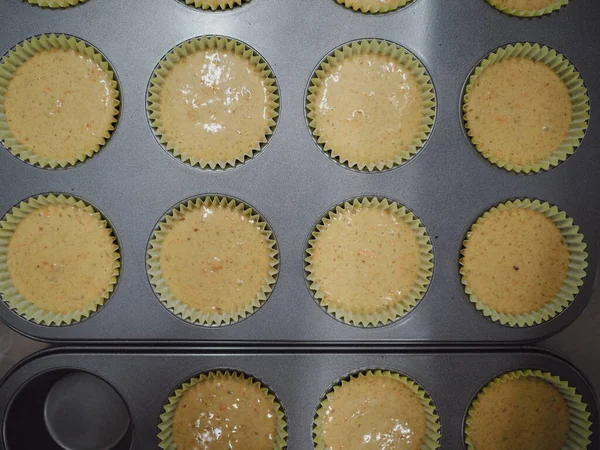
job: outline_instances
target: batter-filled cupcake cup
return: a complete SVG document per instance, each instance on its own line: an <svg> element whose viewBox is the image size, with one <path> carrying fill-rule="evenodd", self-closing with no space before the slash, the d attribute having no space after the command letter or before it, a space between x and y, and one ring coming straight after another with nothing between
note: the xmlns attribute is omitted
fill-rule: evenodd
<svg viewBox="0 0 600 450"><path fill-rule="evenodd" d="M0 223L0 295L9 308L28 320L43 325L69 325L87 318L104 305L115 288L120 270L120 254L114 233L107 221L92 206L81 200L69 196L49 194L36 196L23 201L6 214Z"/></svg>
<svg viewBox="0 0 600 450"><path fill-rule="evenodd" d="M578 148L588 126L590 105L587 90L581 77L572 64L562 55L549 47L528 43L516 43L501 48L488 55L475 69L466 85L463 101L463 118L467 133L476 149L493 164L510 171L527 173L548 170L566 160Z"/></svg>
<svg viewBox="0 0 600 450"><path fill-rule="evenodd" d="M313 74L307 90L306 113L310 130L320 148L335 161L352 169L369 172L387 170L406 162L422 148L429 136L434 122L435 112L435 94L431 79L423 65L412 53L395 43L383 40L372 39L355 41L337 48L322 61Z"/></svg>
<svg viewBox="0 0 600 450"><path fill-rule="evenodd" d="M178 0L187 5L192 6L199 9L206 10L224 10L229 9L240 6L250 1L251 0Z"/></svg>
<svg viewBox="0 0 600 450"><path fill-rule="evenodd" d="M390 12L401 8L411 3L414 0L336 0L337 3L355 11L359 11L363 13L373 13L373 14Z"/></svg>
<svg viewBox="0 0 600 450"><path fill-rule="evenodd" d="M503 12L514 16L525 17L533 17L540 16L551 13L558 10L562 7L568 4L569 0L485 0L491 5Z"/></svg>
<svg viewBox="0 0 600 450"><path fill-rule="evenodd" d="M217 196L205 196L185 201L166 214L159 222L150 240L148 252L148 271L151 284L160 301L174 314L194 324L213 326L227 325L241 320L254 313L266 301L274 286L278 275L278 250L274 235L264 218L250 207L232 198Z"/></svg>
<svg viewBox="0 0 600 450"><path fill-rule="evenodd" d="M281 450L287 448L287 428L286 419L281 404L269 388L249 375L229 370L218 370L202 374L189 380L176 390L164 406L159 425L159 447L165 450L174 450L180 448L192 448L200 444L202 448L236 448L227 446L237 442L252 443L251 448Z"/></svg>
<svg viewBox="0 0 600 450"><path fill-rule="evenodd" d="M531 450L560 450L564 449L583 450L587 449L590 443L591 429L590 414L580 394L565 381L550 373L537 370L519 370L506 373L494 379L479 392L468 410L465 425L465 442L469 450L510 450L520 448Z"/></svg>
<svg viewBox="0 0 600 450"><path fill-rule="evenodd" d="M266 62L256 51L240 41L222 36L202 36L184 42L173 49L159 62L151 78L147 95L147 105L150 124L159 141L167 151L182 161L201 168L224 169L244 163L261 151L274 131L279 109L278 85L271 69Z"/></svg>
<svg viewBox="0 0 600 450"><path fill-rule="evenodd" d="M100 150L111 136L118 118L120 104L118 86L113 72L105 58L93 47L80 39L62 34L43 34L21 42L0 59L0 142L14 155L31 165L54 168L72 166L92 156Z"/></svg>
<svg viewBox="0 0 600 450"><path fill-rule="evenodd" d="M35 5L42 7L55 8L65 8L77 5L86 1L87 0L23 0L30 4Z"/></svg>
<svg viewBox="0 0 600 450"><path fill-rule="evenodd" d="M429 285L433 269L433 253L430 238L425 228L418 218L404 206L384 198L364 197L344 202L328 212L318 223L312 233L306 249L305 268L308 285L315 299L324 310L335 318L348 324L365 327L386 325L403 317L421 301Z"/></svg>
<svg viewBox="0 0 600 450"><path fill-rule="evenodd" d="M487 211L473 224L464 241L460 261L461 281L470 300L483 315L503 325L524 327L542 323L554 317L569 306L579 291L586 273L587 263L586 245L578 228L567 215L556 207L538 200L519 199L499 204Z"/></svg>
<svg viewBox="0 0 600 450"><path fill-rule="evenodd" d="M381 444L387 443L386 448L399 448L415 450L434 450L440 447L440 423L436 408L432 400L417 383L403 375L387 370L367 370L352 374L333 386L318 406L313 424L313 441L316 450L323 450L336 448L358 448L371 440L382 439Z"/></svg>

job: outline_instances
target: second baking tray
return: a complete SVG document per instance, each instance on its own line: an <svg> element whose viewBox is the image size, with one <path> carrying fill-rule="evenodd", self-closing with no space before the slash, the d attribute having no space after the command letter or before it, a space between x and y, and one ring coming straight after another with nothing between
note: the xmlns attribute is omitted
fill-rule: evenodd
<svg viewBox="0 0 600 450"><path fill-rule="evenodd" d="M428 394L435 404L441 427L440 449L455 450L464 448L464 419L471 402L480 389L492 379L505 372L522 369L536 369L558 376L575 388L587 407L592 425L589 449L598 449L598 404L586 380L574 367L558 357L532 350L507 353L497 350L436 351L432 349L414 351L397 349L379 353L374 349L362 352L356 349L323 351L300 349L293 353L263 350L243 352L232 349L228 354L222 349L212 352L192 350L178 351L166 349L155 351L112 349L91 353L84 349L69 349L46 351L26 361L12 371L0 386L0 418L4 428L2 437L7 440L7 411L17 411L10 405L20 391L19 406L30 402L28 431L41 438L44 432L36 429L36 404L44 401L45 393L57 379L72 371L86 371L104 379L121 395L130 411L132 428L126 437L127 443L114 449L157 449L159 416L166 401L181 384L202 372L223 369L245 372L262 381L277 397L286 415L289 449L312 449L312 425L316 410L325 393L336 383L351 373L365 369L385 369L399 372L416 381ZM19 436L19 430L11 430L9 439ZM7 450L25 450L20 447Z"/></svg>
<svg viewBox="0 0 600 450"><path fill-rule="evenodd" d="M418 0L396 12L383 15L365 15L345 9L332 0L254 0L230 11L217 13L196 11L174 0L121 1L117 0L91 0L74 8L58 11L44 10L19 1L1 1L0 53L36 34L54 32L72 34L95 45L111 63L119 79L123 102L118 126L109 144L96 156L72 169L52 171L31 167L0 148L0 215L30 195L48 192L73 194L89 201L108 217L115 229L122 250L122 272L112 299L87 321L67 327L45 327L25 321L0 303L0 318L16 330L39 339L51 341L188 342L416 342L532 341L551 335L573 322L591 298L598 252L598 193L600 189L600 129L594 115L600 100L599 62L589 51L599 45L600 4L594 0L574 0L559 11L541 19L525 20L504 15L482 0ZM156 64L169 49L190 37L215 33L235 37L259 51L275 71L281 98L280 119L271 141L256 158L234 169L215 171L195 169L171 157L156 141L146 116L146 86ZM157 299L147 278L146 255L149 238L158 219L174 205L188 197L214 193L236 197L256 208L272 226L280 248L280 275L272 295L258 312L238 324L217 328L194 326L172 315ZM431 138L413 160L392 171L368 174L348 170L331 161L314 143L305 120L305 88L317 63L331 50L348 41L364 38L384 38L406 47L420 59L432 77L437 99L436 118ZM305 281L304 262L306 243L313 226L328 209L345 199L365 195L384 196L404 204L422 220L432 238L435 266L431 284L422 302L406 317L389 326L367 329L345 325L326 314L314 301ZM557 168L535 175L514 175L492 165L475 151L464 132L459 105L464 83L478 61L496 48L515 41L537 42L554 48L570 59L586 83L591 101L592 119L580 148ZM520 329L504 327L484 318L468 301L458 275L459 250L467 230L482 212L501 201L523 197L537 198L555 204L576 221L588 246L588 274L576 300L559 316L543 325Z"/></svg>

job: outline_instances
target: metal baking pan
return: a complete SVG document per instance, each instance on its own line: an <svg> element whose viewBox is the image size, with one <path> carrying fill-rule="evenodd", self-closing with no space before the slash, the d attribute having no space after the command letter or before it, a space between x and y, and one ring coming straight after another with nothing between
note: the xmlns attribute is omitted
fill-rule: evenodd
<svg viewBox="0 0 600 450"><path fill-rule="evenodd" d="M157 429L163 404L176 388L198 373L223 368L245 372L260 380L275 393L283 408L287 419L288 449L312 449L312 424L318 404L332 385L350 373L366 368L398 371L417 381L428 393L435 403L441 426L441 449L464 449L464 419L472 399L488 381L507 371L529 368L548 371L566 381L577 390L591 415L590 420L593 424L590 448L598 448L598 404L585 378L569 363L553 355L533 350L524 350L507 353L499 349L478 350L474 349L440 351L428 346L418 351L407 349L387 349L385 354L374 348L366 350L352 349L345 350L299 348L292 352L274 349L225 352L222 348L211 350L154 350L113 348L94 352L76 348L45 351L27 360L16 368L4 379L0 393L0 415L2 419L4 447L8 450L24 450L6 442L19 433L15 430L7 431L6 422L13 424L13 400L20 391L25 397L32 395L29 413L33 421L23 424L32 435L41 437L43 433L35 429L33 418L37 416L34 405L43 401L47 390L59 377L71 371L84 370L106 381L121 395L129 410L132 425L124 443L114 449L145 449L158 448Z"/></svg>
<svg viewBox="0 0 600 450"><path fill-rule="evenodd" d="M558 12L539 19L520 19L501 13L482 0L415 0L411 5L392 13L376 15L359 14L338 5L334 0L254 0L230 11L213 13L196 10L174 0L147 0L143 2L112 0L91 0L79 6L58 11L37 8L20 1L1 0L0 53L35 34L55 32L71 34L90 42L104 54L117 72L123 101L119 123L110 142L99 154L72 169L56 170L35 169L0 149L0 215L31 194L62 192L82 197L103 212L115 228L122 250L122 271L118 285L110 301L86 322L66 327L44 327L25 321L0 302L0 318L20 332L45 341L144 342L393 342L526 342L546 338L572 323L586 307L593 289L599 242L597 193L600 188L600 160L597 156L600 134L595 112L600 102L599 62L592 50L600 45L600 4L594 0L574 0ZM146 88L154 67L167 51L185 39L208 33L234 37L254 47L275 70L281 97L280 117L274 135L259 156L241 166L224 171L203 170L188 166L170 156L157 142L146 118ZM217 328L194 326L179 319L161 305L152 290L147 277L146 250L154 226L165 212L187 197L213 193L236 197L256 208L267 220L277 236L280 253L280 275L272 296L256 314L238 324ZM420 59L433 79L437 100L436 120L430 140L408 164L384 173L365 174L345 169L329 159L315 143L307 127L304 105L307 84L316 65L328 52L346 42L363 38L383 38L404 46ZM315 223L327 210L344 199L365 195L384 196L404 204L422 220L432 238L435 260L433 280L422 302L406 317L389 326L367 329L346 325L328 316L314 301L305 283L304 260L307 239ZM558 167L536 175L513 175L488 163L472 146L464 132L460 110L461 92L469 74L479 60L498 47L516 41L538 42L557 49L575 65L589 89L592 115L585 138L576 153ZM483 317L468 301L458 275L459 250L467 230L481 213L501 201L522 197L539 198L561 207L578 224L588 246L588 274L577 298L567 310L543 325L520 329L501 326Z"/></svg>

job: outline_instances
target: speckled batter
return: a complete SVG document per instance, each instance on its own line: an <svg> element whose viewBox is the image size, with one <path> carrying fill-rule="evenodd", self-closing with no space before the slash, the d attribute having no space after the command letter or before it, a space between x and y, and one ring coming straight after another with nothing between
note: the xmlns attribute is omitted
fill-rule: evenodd
<svg viewBox="0 0 600 450"><path fill-rule="evenodd" d="M273 403L257 384L252 384L252 380L219 376L212 378L204 379L185 391L175 410L173 420L173 438L178 450L272 450L276 436L277 418Z"/></svg>
<svg viewBox="0 0 600 450"><path fill-rule="evenodd" d="M10 81L5 96L6 119L10 130L19 143L39 155L51 160L62 161L81 156L103 142L114 121L115 101L111 94L112 89L110 77L99 65L86 55L72 50L51 49L40 53L36 53L17 69Z"/></svg>
<svg viewBox="0 0 600 450"><path fill-rule="evenodd" d="M494 211L469 233L464 250L463 267L468 284L474 294L482 303L499 312L519 314L539 309L550 300L555 297L563 285L568 271L569 251L561 233L553 222L540 213L524 208L515 208L504 211Z"/></svg>
<svg viewBox="0 0 600 450"><path fill-rule="evenodd" d="M15 288L24 298L41 309L59 313L67 313L91 307L101 296L109 285L113 274L114 248L114 240L109 229L94 214L74 206L55 204L37 209L25 216L18 225L8 243L8 272Z"/></svg>
<svg viewBox="0 0 600 450"><path fill-rule="evenodd" d="M176 148L206 162L221 162L234 161L252 153L264 139L269 127L268 80L260 73L260 69L246 58L231 51L215 49L200 51L185 57L171 69L160 92L160 105L164 130L170 144Z"/></svg>
<svg viewBox="0 0 600 450"><path fill-rule="evenodd" d="M496 0L491 3L504 8L514 9L518 11L533 11L542 9L554 4L559 0Z"/></svg>
<svg viewBox="0 0 600 450"><path fill-rule="evenodd" d="M415 393L401 381L385 376L368 375L363 377L354 378L348 383L343 385L330 396L329 403L324 412L322 433L320 437L324 444L326 450L353 450L357 449L388 450L419 450L424 439L426 426L424 409Z"/></svg>
<svg viewBox="0 0 600 450"><path fill-rule="evenodd" d="M515 379L502 381L487 388L478 397L480 403L475 406L472 412L471 434L475 449L480 450L513 450L517 449L538 450L561 450L567 438L570 420L568 408L565 400L556 388L543 380L532 377L523 377Z"/></svg>
<svg viewBox="0 0 600 450"><path fill-rule="evenodd" d="M335 304L353 312L367 314L377 312L396 305L403 300L414 286L420 266L420 249L416 236L404 219L381 207L364 206L347 208L342 212L334 215L333 219L321 229L313 245L311 271L324 297L321 301L325 304Z"/></svg>
<svg viewBox="0 0 600 450"><path fill-rule="evenodd" d="M190 211L173 224L166 234L160 254L160 265L163 278L174 296L189 306L206 313L232 313L249 304L266 285L272 259L270 255L271 248L261 226L256 220L229 206L202 205Z"/></svg>
<svg viewBox="0 0 600 450"><path fill-rule="evenodd" d="M351 7L366 11L370 11L375 12L380 11L382 8L387 7L397 8L401 0L338 0L338 3L342 3L349 7Z"/></svg>
<svg viewBox="0 0 600 450"><path fill-rule="evenodd" d="M335 153L350 163L356 163L360 166L392 161L400 155L417 135L421 124L423 108L422 97L416 78L402 65L396 60L387 56L369 53L353 56L337 64L324 78L316 90L314 127L317 133Z"/></svg>
<svg viewBox="0 0 600 450"><path fill-rule="evenodd" d="M524 58L514 57L491 65L484 69L476 80L466 106L466 121L472 137L482 151L502 162L523 165L538 163L554 153L567 136L572 116L572 108L568 89L564 83L552 69L543 63Z"/></svg>

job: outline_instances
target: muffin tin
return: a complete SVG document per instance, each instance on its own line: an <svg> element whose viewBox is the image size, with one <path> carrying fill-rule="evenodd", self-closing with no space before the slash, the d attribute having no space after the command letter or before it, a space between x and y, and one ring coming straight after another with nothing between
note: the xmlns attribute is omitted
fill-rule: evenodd
<svg viewBox="0 0 600 450"><path fill-rule="evenodd" d="M552 335L572 323L589 302L595 278L599 239L597 206L593 203L600 186L600 158L595 157L600 135L593 113L600 98L597 60L589 56L598 40L596 25L600 9L594 0L575 0L559 11L538 19L519 19L500 12L482 0L418 0L392 13L372 15L354 12L330 0L279 1L255 0L224 12L197 11L174 0L147 0L144 4L114 0L92 0L78 6L59 10L44 9L13 0L3 3L3 26L0 32L0 53L39 33L64 33L80 37L99 49L114 69L119 82L122 102L120 118L111 140L98 154L73 168L54 170L31 167L0 148L0 178L3 182L0 215L28 196L50 192L71 194L90 202L111 221L122 248L122 272L116 289L107 304L89 319L71 326L55 327L36 325L18 316L0 301L0 317L11 327L31 337L52 342L186 342L190 343L289 342L531 342ZM273 137L254 159L228 170L203 170L180 162L158 145L147 119L147 85L157 63L172 47L191 37L210 34L231 36L256 49L272 67L280 90L280 116ZM147 243L159 219L172 207L188 197L215 193L235 197L255 208L266 219L276 235L280 253L279 279L271 296L257 313L239 323L221 327L206 327L188 324L165 309L152 291L147 274ZM359 173L336 164L315 144L306 122L306 90L314 69L328 52L347 42L364 38L380 38L395 42L412 52L430 73L436 94L436 120L428 141L411 161L383 173ZM362 328L344 324L327 315L313 299L305 280L305 250L310 232L324 213L343 200L366 195L385 197L403 204L420 218L432 239L435 266L430 286L420 304L403 319L384 327ZM513 174L492 165L475 150L466 136L461 116L461 98L466 80L478 62L496 48L515 41L539 42L553 48L569 58L583 78L589 92L592 115L585 138L572 156L554 169L534 175ZM558 206L574 219L586 239L589 264L583 286L573 303L557 317L537 327L513 328L492 323L471 305L459 280L458 257L465 233L480 214L499 202L522 197L537 198Z"/></svg>
<svg viewBox="0 0 600 450"><path fill-rule="evenodd" d="M131 428L120 443L112 449L157 449L159 417L169 396L184 382L200 373L224 368L245 372L260 380L270 388L282 405L287 424L288 448L302 450L312 449L312 428L316 410L324 395L333 385L352 372L367 368L397 371L416 381L435 402L441 425L440 449L464 449L464 420L471 401L482 387L501 373L526 368L548 371L566 381L578 391L587 407L592 425L589 449L598 448L598 406L591 389L581 374L569 364L558 357L528 349L505 353L499 349L475 350L468 352L405 349L386 350L383 354L377 348L337 350L299 348L294 351L271 349L252 349L223 354L223 349L137 349L117 347L94 352L73 348L67 351L53 350L39 354L13 370L4 381L0 394L0 405L8 405L1 417L4 423L14 425L4 429L5 444L11 450L30 450L16 436L32 435L43 438L44 423L34 419L39 416L37 403L44 401L48 389L56 379L75 371L89 372L109 383L121 396L128 408L131 419ZM30 423L15 421L19 405L29 402Z"/></svg>
<svg viewBox="0 0 600 450"><path fill-rule="evenodd" d="M594 289L600 238L597 193L600 189L599 129L594 110L600 99L599 61L590 54L599 44L600 5L594 0L572 0L561 10L540 18L522 19L503 14L483 0L415 0L407 6L386 14L364 14L347 9L334 0L252 0L228 11L199 11L179 0L89 0L75 7L58 10L43 9L20 0L3 1L0 55L30 36L55 32L76 36L97 47L114 69L121 95L120 118L109 142L99 153L74 167L52 170L32 167L0 147L0 217L25 198L44 193L63 193L87 200L110 221L119 242L122 266L117 286L109 301L88 319L70 326L44 326L25 320L0 301L0 319L18 332L43 341L72 345L39 353L16 366L0 383L0 449L57 448L43 420L43 404L55 383L65 376L92 373L115 389L114 402L124 401L131 419L128 429L113 430L120 441L112 450L157 448L159 416L169 396L184 382L202 372L226 368L247 373L266 383L282 404L288 426L288 449L311 449L313 420L320 401L334 383L361 369L386 369L400 372L418 382L433 399L440 417L442 449L464 449L464 419L471 401L485 384L502 373L522 369L539 369L560 376L582 395L592 422L590 450L600 446L598 402L584 375L560 357L522 345L547 338L573 323L589 303ZM224 170L201 169L179 161L161 147L149 124L146 95L153 69L168 51L185 40L202 35L227 35L255 48L275 72L280 98L279 119L267 145L249 162ZM306 119L306 94L314 70L328 53L349 41L376 37L397 43L417 56L431 77L436 97L435 123L426 143L411 160L383 173L361 173L334 162L315 144ZM213 194L235 198L252 207L266 219L277 240L280 272L272 294L256 313L232 325L216 327L194 325L177 317L161 304L152 289L148 275L147 254L150 237L162 216L185 199ZM493 50L512 42L536 42L554 48L569 59L585 81L591 105L591 118L581 146L559 167L532 175L510 173L491 164L475 150L464 130L461 108L465 84L476 65ZM433 244L434 272L425 296L409 314L392 324L379 327L356 327L330 317L314 300L306 280L306 249L311 232L327 211L343 201L364 196L386 197L407 207L424 224ZM573 218L587 245L587 276L573 303L556 317L540 325L522 328L503 326L484 317L469 301L459 277L460 250L467 231L482 213L500 202L525 197L550 202ZM19 416L19 401L27 416ZM17 435L34 441L15 441Z"/></svg>

